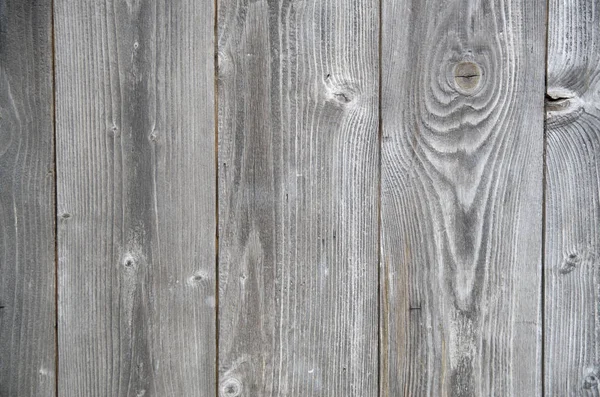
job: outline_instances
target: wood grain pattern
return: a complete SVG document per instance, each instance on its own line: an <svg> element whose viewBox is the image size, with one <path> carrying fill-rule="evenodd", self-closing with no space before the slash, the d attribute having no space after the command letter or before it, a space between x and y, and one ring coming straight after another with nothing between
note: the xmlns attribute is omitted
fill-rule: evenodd
<svg viewBox="0 0 600 397"><path fill-rule="evenodd" d="M377 328L378 58L378 2L374 0L284 1L221 0L219 4L219 276L219 388L220 396L374 396L377 392Z"/></svg>
<svg viewBox="0 0 600 397"><path fill-rule="evenodd" d="M52 78L51 1L3 0L0 4L0 396L55 396L55 288L54 191Z"/></svg>
<svg viewBox="0 0 600 397"><path fill-rule="evenodd" d="M56 0L57 119L59 246L59 388L63 396L215 396L215 298L216 210L214 90L214 4L210 1L179 0L137 1Z"/></svg>
<svg viewBox="0 0 600 397"><path fill-rule="evenodd" d="M544 60L546 3L542 1L504 0L493 2L473 0L399 1L383 0L382 29L382 243L381 396L539 396L541 392L541 365L540 314L541 279L543 132Z"/></svg>
<svg viewBox="0 0 600 397"><path fill-rule="evenodd" d="M547 114L546 126L547 140L547 177L545 275L545 369L546 396L600 396L600 311L599 266L600 244L600 26L600 4L589 0L551 0L549 11Z"/></svg>

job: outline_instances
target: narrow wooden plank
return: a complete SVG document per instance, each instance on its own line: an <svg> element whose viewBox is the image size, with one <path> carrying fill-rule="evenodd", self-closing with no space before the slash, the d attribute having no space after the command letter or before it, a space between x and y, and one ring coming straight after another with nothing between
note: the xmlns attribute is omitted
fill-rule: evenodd
<svg viewBox="0 0 600 397"><path fill-rule="evenodd" d="M180 0L135 1L55 0L57 58L57 131L59 239L59 387L62 396L214 396L216 392L215 306L216 202L214 68L214 4L210 1Z"/></svg>
<svg viewBox="0 0 600 397"><path fill-rule="evenodd" d="M541 392L541 350L540 329L544 66L546 5L544 0L503 0L492 2L473 0L383 0L382 33L382 155L381 396L539 396Z"/></svg>
<svg viewBox="0 0 600 397"><path fill-rule="evenodd" d="M547 112L546 128L547 140L547 173L545 291L545 374L546 396L598 396L600 377L600 291L598 283L600 272L598 267L600 251L600 96L600 4L591 0L550 0L549 12Z"/></svg>
<svg viewBox="0 0 600 397"><path fill-rule="evenodd" d="M219 391L222 396L375 396L377 388L377 337L378 67L378 0L282 1L224 0L219 2L219 298Z"/></svg>
<svg viewBox="0 0 600 397"><path fill-rule="evenodd" d="M52 10L50 1L16 0L0 0L0 396L54 396L56 379L55 362L55 305L54 160L52 70Z"/></svg>

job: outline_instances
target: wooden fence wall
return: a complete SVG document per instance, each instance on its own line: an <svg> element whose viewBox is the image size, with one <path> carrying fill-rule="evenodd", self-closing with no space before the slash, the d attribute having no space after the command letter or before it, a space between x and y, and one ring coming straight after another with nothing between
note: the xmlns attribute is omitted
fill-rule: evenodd
<svg viewBox="0 0 600 397"><path fill-rule="evenodd" d="M201 396L358 396L600 396L600 3L591 0L0 0L0 396Z"/></svg>

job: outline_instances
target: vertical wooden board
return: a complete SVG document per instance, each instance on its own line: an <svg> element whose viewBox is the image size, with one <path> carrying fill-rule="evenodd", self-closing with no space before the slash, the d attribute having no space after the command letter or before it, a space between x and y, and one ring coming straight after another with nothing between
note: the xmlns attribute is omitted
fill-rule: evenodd
<svg viewBox="0 0 600 397"><path fill-rule="evenodd" d="M0 396L55 396L55 270L53 128L52 81L51 1L5 0L0 2Z"/></svg>
<svg viewBox="0 0 600 397"><path fill-rule="evenodd" d="M473 0L383 0L382 23L382 152L381 395L498 396L538 396L541 392L541 355L540 324L542 215L543 123L545 26L545 0L504 0L493 2Z"/></svg>
<svg viewBox="0 0 600 397"><path fill-rule="evenodd" d="M219 392L221 396L371 396L377 394L377 231L378 197L378 2L374 0L284 1L221 0L219 4L219 82Z"/></svg>
<svg viewBox="0 0 600 397"><path fill-rule="evenodd" d="M215 309L216 199L214 71L214 3L209 1L180 0L134 1L55 0L56 39L59 278L59 385L61 396L214 396L216 389Z"/></svg>
<svg viewBox="0 0 600 397"><path fill-rule="evenodd" d="M551 0L549 4L547 101L546 108L547 160L545 294L545 387L547 396L598 396L600 377L600 290L599 281L600 229L600 4L591 0Z"/></svg>

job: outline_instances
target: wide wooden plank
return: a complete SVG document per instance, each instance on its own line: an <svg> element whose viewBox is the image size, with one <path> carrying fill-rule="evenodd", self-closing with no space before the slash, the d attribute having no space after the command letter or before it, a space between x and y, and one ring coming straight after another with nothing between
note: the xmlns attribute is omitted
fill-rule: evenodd
<svg viewBox="0 0 600 397"><path fill-rule="evenodd" d="M0 396L55 396L55 302L54 161L52 82L51 1L5 0L0 2Z"/></svg>
<svg viewBox="0 0 600 397"><path fill-rule="evenodd" d="M220 396L374 396L377 392L377 345L378 83L378 0L284 1L221 0L218 5L219 93L219 388Z"/></svg>
<svg viewBox="0 0 600 397"><path fill-rule="evenodd" d="M594 0L551 0L549 10L547 113L546 127L547 141L547 176L545 274L545 376L546 396L598 396L600 377L600 298L598 262L600 251L600 5Z"/></svg>
<svg viewBox="0 0 600 397"><path fill-rule="evenodd" d="M382 0L382 151L381 396L539 396L541 392L541 346L540 333L544 72L546 4L543 0L501 0L493 2L473 0Z"/></svg>
<svg viewBox="0 0 600 397"><path fill-rule="evenodd" d="M55 0L57 105L59 305L59 388L62 396L215 396L216 386L215 310L216 202L214 71L214 4L210 1L180 0L133 1Z"/></svg>

